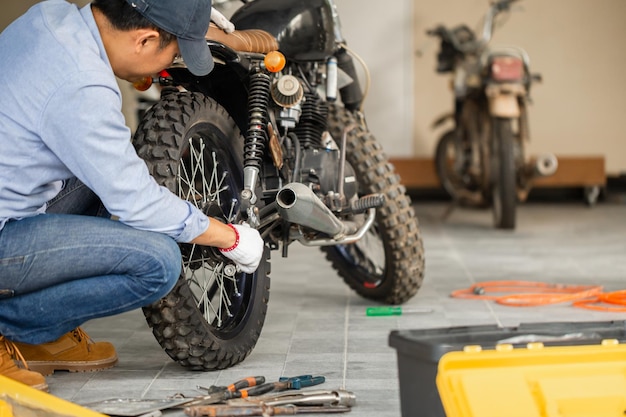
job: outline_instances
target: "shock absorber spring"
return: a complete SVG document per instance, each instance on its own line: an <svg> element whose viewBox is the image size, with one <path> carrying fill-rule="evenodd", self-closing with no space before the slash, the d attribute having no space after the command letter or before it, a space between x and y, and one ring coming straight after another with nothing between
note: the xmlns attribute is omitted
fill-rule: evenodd
<svg viewBox="0 0 626 417"><path fill-rule="evenodd" d="M261 71L259 71L251 75L250 80L248 104L248 126L245 137L244 144L244 188L242 193L243 205L244 208L256 202L256 197L254 191L262 162L265 149L268 139L267 130L269 116L268 113L271 80L269 75Z"/></svg>
<svg viewBox="0 0 626 417"><path fill-rule="evenodd" d="M251 76L250 83L250 91L248 101L248 125L244 145L244 163L246 167L250 166L260 168L268 136L267 135L268 111L271 80L268 74L261 72L257 72Z"/></svg>

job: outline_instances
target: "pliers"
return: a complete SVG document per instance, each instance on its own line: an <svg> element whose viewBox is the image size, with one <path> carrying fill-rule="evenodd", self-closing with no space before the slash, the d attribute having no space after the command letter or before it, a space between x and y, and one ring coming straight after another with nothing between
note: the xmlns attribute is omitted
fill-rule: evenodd
<svg viewBox="0 0 626 417"><path fill-rule="evenodd" d="M239 398L243 399L254 396L259 396L267 393L288 390L298 390L302 388L317 385L326 381L324 376L301 375L294 377L281 377L278 382L265 383L265 378L260 376L244 378L226 387L212 386L208 388L202 387L197 387L207 391L208 395L195 398L188 403L184 404L185 407L221 403L227 400Z"/></svg>
<svg viewBox="0 0 626 417"><path fill-rule="evenodd" d="M280 377L278 382L265 383L249 390L254 392L254 395L261 395L270 392L290 390L299 390L303 388L321 384L326 381L324 376L301 375L294 377Z"/></svg>
<svg viewBox="0 0 626 417"><path fill-rule="evenodd" d="M287 389L294 389L298 390L302 388L307 387L313 386L321 384L325 382L325 376L301 375L294 377L279 377L279 383L287 382Z"/></svg>
<svg viewBox="0 0 626 417"><path fill-rule="evenodd" d="M226 387L218 386L212 386L208 388L198 387L200 389L206 390L208 395L196 397L190 400L190 402L184 404L184 406L191 406L220 403L232 398L245 398L249 395L259 395L265 392L267 388L260 390L256 393L249 394L250 389L264 387L265 377L261 376L254 376L241 379Z"/></svg>

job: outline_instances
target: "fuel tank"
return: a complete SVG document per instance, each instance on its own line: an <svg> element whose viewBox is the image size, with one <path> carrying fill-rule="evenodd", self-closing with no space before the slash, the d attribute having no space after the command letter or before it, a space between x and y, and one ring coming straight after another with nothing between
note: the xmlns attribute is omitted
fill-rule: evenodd
<svg viewBox="0 0 626 417"><path fill-rule="evenodd" d="M289 60L304 61L313 61L324 60L333 54L336 48L334 33L333 9L327 0L256 0L246 4L235 12L230 19L238 30L247 29L262 29L274 35L278 41L280 50Z"/></svg>

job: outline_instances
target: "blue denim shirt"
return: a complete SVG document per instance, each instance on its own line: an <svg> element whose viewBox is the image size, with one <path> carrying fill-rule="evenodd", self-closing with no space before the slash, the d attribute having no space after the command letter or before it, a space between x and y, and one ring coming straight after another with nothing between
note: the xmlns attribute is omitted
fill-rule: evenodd
<svg viewBox="0 0 626 417"><path fill-rule="evenodd" d="M89 5L81 9L62 0L48 0L35 5L0 34L0 230L8 219L20 219L45 212L47 202L60 192L64 180L77 177L98 195L109 212L119 217L120 221L135 228L165 233L180 242L188 242L208 228L209 219L189 202L180 199L165 188L158 185L150 175L145 164L136 154L130 140L131 134L121 111L122 97Z"/></svg>

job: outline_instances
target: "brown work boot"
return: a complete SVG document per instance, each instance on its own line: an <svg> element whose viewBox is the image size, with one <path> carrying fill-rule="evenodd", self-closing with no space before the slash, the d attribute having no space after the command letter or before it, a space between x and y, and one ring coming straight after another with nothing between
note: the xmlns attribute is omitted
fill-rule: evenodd
<svg viewBox="0 0 626 417"><path fill-rule="evenodd" d="M33 388L48 392L48 386L44 377L44 376L39 373L24 369L18 367L13 357L17 357L23 364L25 362L20 353L13 343L2 336L0 336L0 375L14 380L30 386Z"/></svg>
<svg viewBox="0 0 626 417"><path fill-rule="evenodd" d="M73 372L97 371L112 367L117 363L118 359L114 346L107 342L94 342L80 327L64 335L55 341L37 345L21 343L15 343L28 363L29 368L44 375L49 375L58 370L63 370Z"/></svg>

